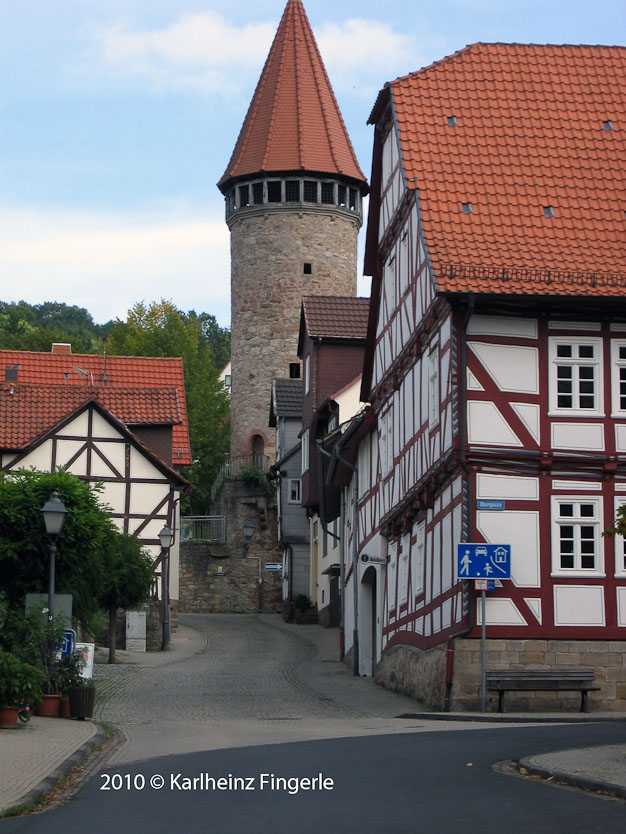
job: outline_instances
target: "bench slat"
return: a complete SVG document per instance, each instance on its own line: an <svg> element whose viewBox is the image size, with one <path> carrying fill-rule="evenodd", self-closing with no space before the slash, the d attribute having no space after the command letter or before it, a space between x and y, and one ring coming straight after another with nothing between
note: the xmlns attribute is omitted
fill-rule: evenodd
<svg viewBox="0 0 626 834"><path fill-rule="evenodd" d="M486 670L486 681L490 690L497 690L499 694L499 712L506 712L504 696L506 691L581 691L581 711L588 712L587 695L589 691L597 691L598 687L590 686L594 679L594 671L590 669L583 669L569 670Z"/></svg>

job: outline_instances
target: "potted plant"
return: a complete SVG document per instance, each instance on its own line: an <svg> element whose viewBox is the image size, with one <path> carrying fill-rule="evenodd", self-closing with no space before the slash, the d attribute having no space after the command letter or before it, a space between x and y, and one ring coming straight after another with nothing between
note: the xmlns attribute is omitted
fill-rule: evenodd
<svg viewBox="0 0 626 834"><path fill-rule="evenodd" d="M5 652L0 652L0 727L15 727L20 709L25 706L33 703L37 703L41 696L44 679L43 673L32 665L25 663Z"/></svg>
<svg viewBox="0 0 626 834"><path fill-rule="evenodd" d="M294 620L296 624L317 623L317 611L312 605L310 598L304 594L300 594L293 600L294 612Z"/></svg>
<svg viewBox="0 0 626 834"><path fill-rule="evenodd" d="M57 669L57 683L61 700L61 706L60 711L61 717L70 718L71 714L69 697L70 697L70 688L81 685L81 672L85 665L84 659L81 653L77 651L74 651L60 659Z"/></svg>
<svg viewBox="0 0 626 834"><path fill-rule="evenodd" d="M69 687L69 695L70 717L80 720L92 717L94 708L95 698L95 685L92 679L79 678L79 681Z"/></svg>

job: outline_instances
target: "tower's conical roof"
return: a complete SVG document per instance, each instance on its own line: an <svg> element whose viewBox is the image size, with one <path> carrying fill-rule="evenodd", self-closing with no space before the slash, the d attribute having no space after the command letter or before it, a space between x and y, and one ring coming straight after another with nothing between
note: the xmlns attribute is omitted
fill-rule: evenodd
<svg viewBox="0 0 626 834"><path fill-rule="evenodd" d="M217 186L225 193L234 179L261 174L298 171L343 176L366 183L353 149L301 0L288 0L279 26L230 161Z"/></svg>

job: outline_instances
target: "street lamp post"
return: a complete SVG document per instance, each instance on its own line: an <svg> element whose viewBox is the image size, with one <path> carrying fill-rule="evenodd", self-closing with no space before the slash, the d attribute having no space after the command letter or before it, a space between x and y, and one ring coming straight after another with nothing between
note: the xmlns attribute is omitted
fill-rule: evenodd
<svg viewBox="0 0 626 834"><path fill-rule="evenodd" d="M169 550L173 542L174 534L165 524L158 535L160 543L162 555L162 594L163 598L162 645L162 650L166 650L169 646L171 630L169 599Z"/></svg>
<svg viewBox="0 0 626 834"><path fill-rule="evenodd" d="M42 513L44 517L45 528L50 540L49 549L50 554L49 561L48 604L48 623L53 622L54 611L55 575L56 545L56 541L62 530L67 511L59 497L57 491L54 491L50 499L46 502L42 508Z"/></svg>
<svg viewBox="0 0 626 834"><path fill-rule="evenodd" d="M244 548L244 558L247 557L251 539L255 531L255 525L249 520L244 526L243 530L245 539ZM262 613L262 600L263 596L262 585L262 580L261 557L249 557L252 558L256 558L258 562L258 578L257 582L258 600L258 612Z"/></svg>

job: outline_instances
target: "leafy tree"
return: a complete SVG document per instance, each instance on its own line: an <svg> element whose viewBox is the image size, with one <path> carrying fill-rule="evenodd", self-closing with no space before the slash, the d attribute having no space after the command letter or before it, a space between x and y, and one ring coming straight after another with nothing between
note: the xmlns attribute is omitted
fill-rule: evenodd
<svg viewBox="0 0 626 834"><path fill-rule="evenodd" d="M152 561L149 555L143 550L140 542L136 537L121 533L113 528L104 555L104 576L98 590L98 599L102 608L109 613L109 664L115 663L117 608L135 608L147 599L154 578Z"/></svg>
<svg viewBox="0 0 626 834"><path fill-rule="evenodd" d="M102 342L112 326L112 322L102 325L96 325L91 315L86 309L57 302L45 302L35 306L21 301L12 303L0 302L0 348L20 350L50 351L52 342L70 342L75 353L83 353L96 352L102 349Z"/></svg>
<svg viewBox="0 0 626 834"><path fill-rule="evenodd" d="M65 522L57 543L55 589L57 593L71 593L73 597L73 612L77 619L85 621L99 609L98 590L103 579L103 565L102 554L111 534L112 523L105 509L99 502L96 489L91 489L76 477L61 469L53 474L22 470L17 473L0 473L0 588L10 608L23 610L25 593L47 593L49 566L49 540L46 533L41 508L55 490L67 509Z"/></svg>
<svg viewBox="0 0 626 834"><path fill-rule="evenodd" d="M208 512L211 487L229 444L229 402L227 394L218 377L222 365L215 364L215 350L224 365L230 351L230 337L228 331L219 328L213 316L206 314L182 313L171 302L163 300L148 306L142 302L136 304L129 312L126 322L116 321L112 328L107 344L109 354L153 356L182 356L193 466L186 468L183 473L192 482L194 489L190 498L190 511L199 514Z"/></svg>

